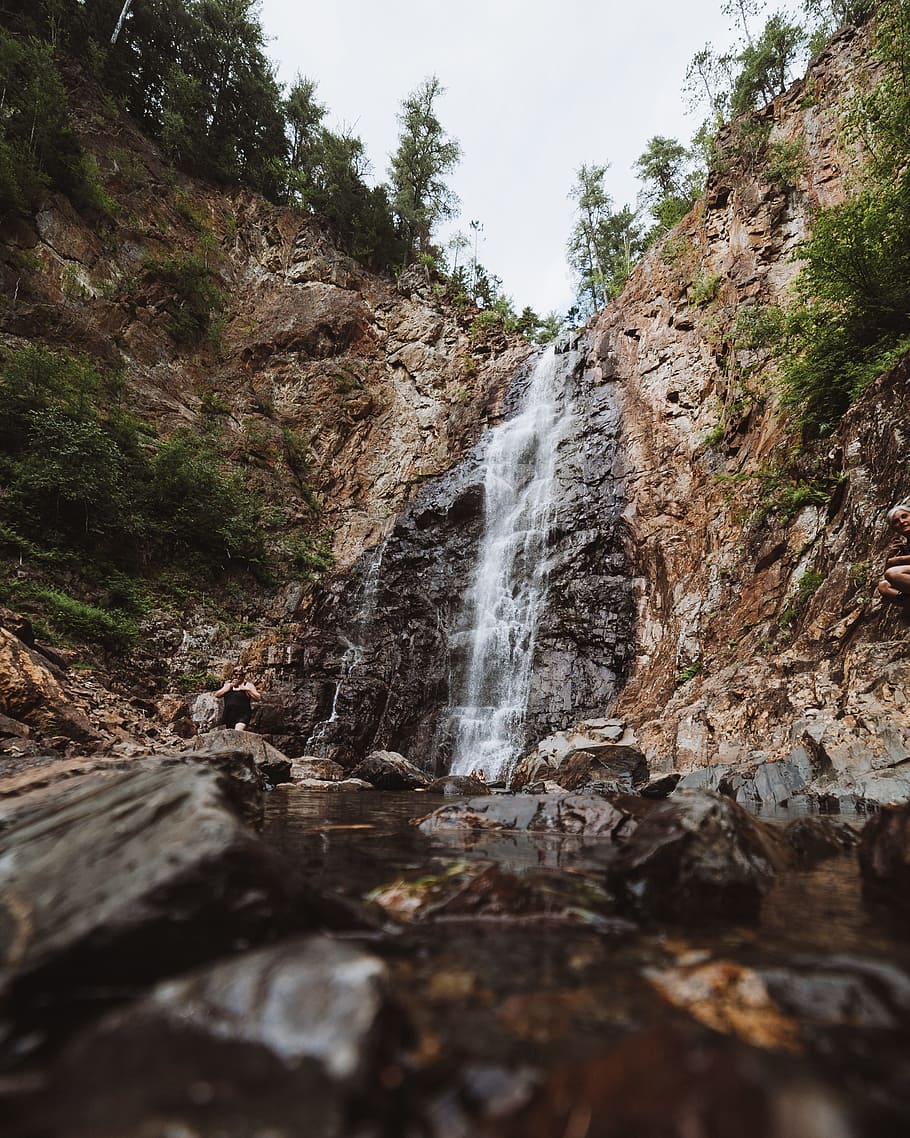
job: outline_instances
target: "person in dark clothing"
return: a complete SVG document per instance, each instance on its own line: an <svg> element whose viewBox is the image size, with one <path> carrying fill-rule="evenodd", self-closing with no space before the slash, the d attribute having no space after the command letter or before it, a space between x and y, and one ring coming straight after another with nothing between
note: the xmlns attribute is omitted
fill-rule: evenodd
<svg viewBox="0 0 910 1138"><path fill-rule="evenodd" d="M910 602L910 503L900 503L888 511L887 518L895 534L887 548L885 566L882 576L877 585L877 591L887 600L897 603Z"/></svg>
<svg viewBox="0 0 910 1138"><path fill-rule="evenodd" d="M243 668L235 668L231 676L219 690L215 692L215 696L223 699L223 726L240 731L246 730L249 724L252 712L252 702L261 700L261 695L251 681L247 680Z"/></svg>

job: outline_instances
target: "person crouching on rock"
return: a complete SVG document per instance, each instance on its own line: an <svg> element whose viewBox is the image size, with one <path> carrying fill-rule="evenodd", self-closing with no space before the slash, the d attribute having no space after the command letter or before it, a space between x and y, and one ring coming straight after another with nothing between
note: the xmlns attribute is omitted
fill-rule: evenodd
<svg viewBox="0 0 910 1138"><path fill-rule="evenodd" d="M231 676L220 689L213 694L217 697L223 698L223 726L240 731L247 730L252 712L252 701L259 701L262 697L252 682L246 679L246 674L242 668L234 668Z"/></svg>
<svg viewBox="0 0 910 1138"><path fill-rule="evenodd" d="M887 518L895 534L886 551L886 561L882 577L877 586L877 591L886 599L895 603L910 601L910 503L901 503L888 510Z"/></svg>

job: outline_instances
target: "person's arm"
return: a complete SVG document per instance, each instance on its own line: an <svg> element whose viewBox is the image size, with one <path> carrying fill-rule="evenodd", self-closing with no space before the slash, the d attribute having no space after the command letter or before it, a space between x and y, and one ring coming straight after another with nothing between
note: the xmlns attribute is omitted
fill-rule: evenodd
<svg viewBox="0 0 910 1138"><path fill-rule="evenodd" d="M244 685L244 690L248 693L253 700L260 701L261 699L261 695L251 681L247 681Z"/></svg>
<svg viewBox="0 0 910 1138"><path fill-rule="evenodd" d="M213 693L215 697L223 697L231 689L232 685L229 679L222 687Z"/></svg>

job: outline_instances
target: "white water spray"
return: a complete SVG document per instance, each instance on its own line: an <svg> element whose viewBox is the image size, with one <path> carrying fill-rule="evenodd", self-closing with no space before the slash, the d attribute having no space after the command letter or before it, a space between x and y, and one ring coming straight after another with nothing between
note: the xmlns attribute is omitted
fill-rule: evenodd
<svg viewBox="0 0 910 1138"><path fill-rule="evenodd" d="M450 639L450 646L466 663L453 682L453 695L458 704L450 708L450 723L454 733L451 773L463 775L480 768L489 781L506 781L524 740L524 728L531 683L537 628L547 598L548 542L557 506L557 452L572 422L567 393L559 388L564 376L552 347L543 354L533 371L521 411L489 433L484 472L484 527L475 575L459 625Z"/></svg>
<svg viewBox="0 0 910 1138"><path fill-rule="evenodd" d="M383 558L386 544L384 539L375 550L363 578L363 590L352 633L354 639L345 639L346 648L340 662L340 669L333 696L329 717L315 725L305 745L305 750L310 751L323 741L328 730L339 718L338 708L340 695L346 682L362 661L364 652L364 642L375 614Z"/></svg>

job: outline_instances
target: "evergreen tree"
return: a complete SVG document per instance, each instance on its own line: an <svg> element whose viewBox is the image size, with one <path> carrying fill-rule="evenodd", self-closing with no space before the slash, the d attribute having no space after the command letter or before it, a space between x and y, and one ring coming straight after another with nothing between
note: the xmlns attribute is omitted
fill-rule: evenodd
<svg viewBox="0 0 910 1138"><path fill-rule="evenodd" d="M589 316L620 292L635 260L644 248L644 241L633 210L627 206L615 213L612 200L603 186L607 165L581 165L570 195L576 202L576 220L568 244L568 262L577 275L578 307Z"/></svg>
<svg viewBox="0 0 910 1138"><path fill-rule="evenodd" d="M436 103L445 90L436 77L432 75L404 100L398 120L401 125L398 147L392 159L389 171L391 183L393 206L400 220L410 256L416 252L429 253L433 228L440 220L453 216L457 209L457 198L443 179L455 166L460 156L460 144L447 136L436 114Z"/></svg>
<svg viewBox="0 0 910 1138"><path fill-rule="evenodd" d="M701 171L691 169L692 153L676 140L654 135L649 141L646 149L635 163L635 170L646 185L641 196L648 206L656 224L649 236L652 240L674 226L692 207L701 189Z"/></svg>

